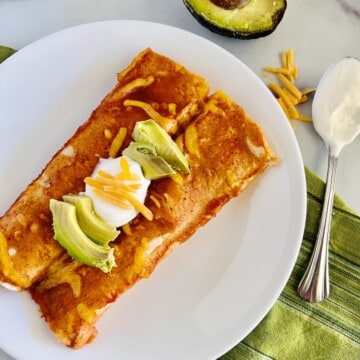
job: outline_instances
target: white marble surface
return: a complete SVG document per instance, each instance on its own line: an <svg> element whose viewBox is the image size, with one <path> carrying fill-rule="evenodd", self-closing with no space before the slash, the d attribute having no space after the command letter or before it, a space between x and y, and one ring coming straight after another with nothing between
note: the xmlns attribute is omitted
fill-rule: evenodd
<svg viewBox="0 0 360 360"><path fill-rule="evenodd" d="M295 49L295 60L300 69L299 87L307 87L316 86L322 74L330 64L346 56L360 57L360 2L356 0L296 0L288 1L288 8L282 21L274 33L264 38L246 41L223 37L213 33L200 25L185 8L181 0L134 0L130 1L120 0L0 0L0 44L19 49L48 34L72 26L89 22L116 19L131 19L151 21L171 25L190 31L210 40L226 49L237 57L261 77L264 65L275 65L279 63L278 53L291 47ZM350 145L344 148L339 160L336 190L351 207L360 212L360 189L359 185L360 171L360 136ZM321 177L326 177L327 151L322 141L315 132L311 124L294 122L296 134L304 160L304 164ZM0 350L0 360L8 360L12 358ZM310 103L300 110L310 115Z"/></svg>

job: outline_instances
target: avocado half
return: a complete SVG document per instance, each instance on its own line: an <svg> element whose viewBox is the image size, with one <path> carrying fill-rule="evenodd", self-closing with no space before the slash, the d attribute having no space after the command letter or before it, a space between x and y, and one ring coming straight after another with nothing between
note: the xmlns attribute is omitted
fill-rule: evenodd
<svg viewBox="0 0 360 360"><path fill-rule="evenodd" d="M185 5L192 15L203 25L213 32L230 37L242 39L253 39L266 36L272 33L283 18L287 5L286 0L192 0L183 0Z"/></svg>

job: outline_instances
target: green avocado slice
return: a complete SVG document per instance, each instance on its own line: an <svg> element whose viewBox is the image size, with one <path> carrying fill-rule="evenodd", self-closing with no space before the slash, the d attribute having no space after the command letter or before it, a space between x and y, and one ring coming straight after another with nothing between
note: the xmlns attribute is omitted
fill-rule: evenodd
<svg viewBox="0 0 360 360"><path fill-rule="evenodd" d="M287 6L287 0L260 0L238 1L238 6L233 5L237 1L229 0L218 1L212 0L183 0L184 4L193 16L203 25L212 31L226 36L244 39L252 39L266 36L272 33L276 28L282 19Z"/></svg>
<svg viewBox="0 0 360 360"><path fill-rule="evenodd" d="M87 265L98 268L107 274L116 265L112 247L106 246L102 246L95 243L83 232L78 224L75 205L65 202L52 199L50 201L50 207L53 217L53 226L55 234L54 237L64 249L66 249L69 255L76 260Z"/></svg>
<svg viewBox="0 0 360 360"><path fill-rule="evenodd" d="M123 155L124 155L136 161L141 165L144 175L147 179L154 180L177 173L172 168L162 157L157 155L154 145L144 143L136 142L131 142L129 146L123 151Z"/></svg>
<svg viewBox="0 0 360 360"><path fill-rule="evenodd" d="M77 220L79 225L82 230L91 240L100 245L108 245L112 241L116 239L120 232L116 228L105 221L97 215L94 209L92 200L90 197L83 195L77 195L69 194L62 197L64 201L72 204L76 206Z"/></svg>
<svg viewBox="0 0 360 360"><path fill-rule="evenodd" d="M152 145L155 149L157 155L163 158L173 169L181 171L185 173L189 173L190 172L187 159L181 151L177 145L166 131L159 125L155 121L150 119L151 120L141 121L137 122L132 135L135 142L148 144Z"/></svg>

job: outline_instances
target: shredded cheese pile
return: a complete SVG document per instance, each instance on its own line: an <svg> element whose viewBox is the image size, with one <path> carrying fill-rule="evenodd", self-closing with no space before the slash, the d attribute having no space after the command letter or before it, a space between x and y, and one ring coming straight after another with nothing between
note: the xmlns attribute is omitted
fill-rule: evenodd
<svg viewBox="0 0 360 360"><path fill-rule="evenodd" d="M84 179L85 183L93 187L95 194L111 203L126 209L133 207L143 215L147 219L150 221L153 219L153 214L146 206L136 199L136 198L132 193L140 188L140 180L139 176L130 172L130 167L128 162L125 157L120 157L120 167L122 171L118 174L114 175L108 173L102 170L98 170L96 178L87 177Z"/></svg>
<svg viewBox="0 0 360 360"><path fill-rule="evenodd" d="M305 102L308 100L308 95L316 90L315 88L306 88L301 90L296 86L295 81L298 77L298 67L294 63L294 49L290 49L281 53L281 67L266 66L265 71L276 75L279 84L272 82L268 84L269 89L272 91L280 105L284 111L288 119L294 119L304 121L312 121L311 117L301 113L297 110L296 106Z"/></svg>

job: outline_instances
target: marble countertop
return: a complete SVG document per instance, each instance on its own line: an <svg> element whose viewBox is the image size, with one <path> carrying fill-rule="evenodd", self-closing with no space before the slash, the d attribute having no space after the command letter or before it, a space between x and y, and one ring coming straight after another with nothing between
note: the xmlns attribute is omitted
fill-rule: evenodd
<svg viewBox="0 0 360 360"><path fill-rule="evenodd" d="M360 57L360 3L356 0L316 0L288 1L288 5L284 18L274 33L267 37L254 40L239 40L214 34L198 23L190 14L183 4L182 0L135 0L131 1L111 0L26 0L0 0L0 44L19 49L44 36L71 26L96 21L119 19L129 19L149 21L171 25L197 34L219 45L237 57L258 75L262 75L264 65L275 65L279 63L279 52L293 47L295 51L295 60L300 70L298 84L300 88L316 86L320 78L329 65L346 56ZM360 212L360 191L359 187L360 169L360 136L350 145L346 146L340 156L336 184L336 191L350 207ZM303 158L304 164L319 176L325 179L327 164L327 149L313 128L312 123L303 123L294 121L294 129ZM311 115L311 102L303 106L301 112ZM8 360L12 358L0 350L0 360Z"/></svg>

